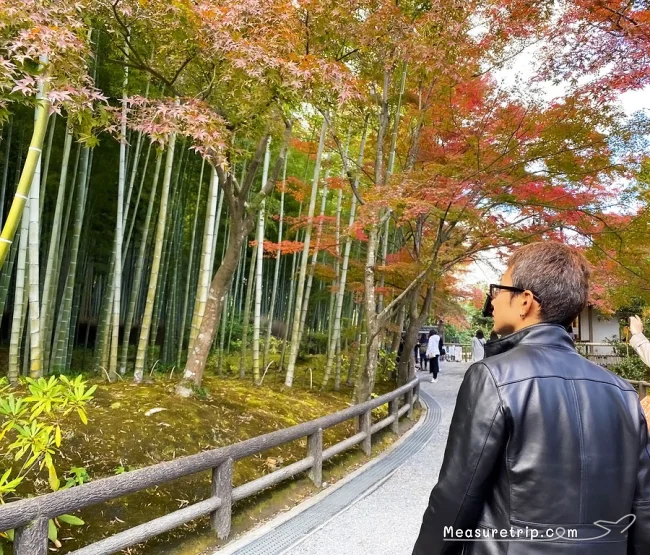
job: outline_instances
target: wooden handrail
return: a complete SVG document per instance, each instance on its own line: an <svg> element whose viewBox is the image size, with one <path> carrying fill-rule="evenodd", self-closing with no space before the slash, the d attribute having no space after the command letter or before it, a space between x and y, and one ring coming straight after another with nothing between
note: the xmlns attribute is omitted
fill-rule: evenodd
<svg viewBox="0 0 650 555"><path fill-rule="evenodd" d="M390 425L393 432L399 433L399 417L405 413L412 419L414 405L419 395L419 377L400 388L371 400L320 418L230 445L105 478L69 489L10 503L0 506L0 531L15 529L14 555L48 555L47 524L49 519L210 469L212 470L212 496L207 499L104 539L73 552L74 555L100 555L112 553L144 541L207 514L211 514L211 526L220 539L226 539L230 532L232 503L250 496L304 471L309 471L309 476L316 486L322 486L322 461L360 443L366 455L370 455L372 434ZM232 482L233 462L304 437L308 438L307 456L299 461L233 489ZM322 431L354 418L358 418L358 433L323 451ZM385 404L389 404L389 417L371 426L371 411ZM397 407L401 397L404 401L403 407Z"/></svg>
<svg viewBox="0 0 650 555"><path fill-rule="evenodd" d="M633 380L626 380L631 384L637 386L639 391L639 398L642 400L647 396L650 389L650 382Z"/></svg>

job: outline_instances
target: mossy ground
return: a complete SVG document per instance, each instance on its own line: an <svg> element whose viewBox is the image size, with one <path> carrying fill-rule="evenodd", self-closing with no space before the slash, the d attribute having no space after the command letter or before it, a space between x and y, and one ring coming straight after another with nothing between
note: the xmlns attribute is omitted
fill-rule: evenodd
<svg viewBox="0 0 650 555"><path fill-rule="evenodd" d="M170 379L167 371L153 373L148 383L136 387L128 377L116 383L106 384L96 378L90 380L101 384L88 410L89 422L85 426L71 417L65 428L63 447L55 462L61 473L74 466L85 468L92 481L100 478L230 444L316 418L351 406L352 388L343 384L339 392L319 390L324 357L312 356L300 362L293 388L284 388L282 376L270 370L262 387L255 386L250 379L234 378L238 362L234 356L224 361L225 376L218 377L207 371L202 387L193 398L183 399L174 395L178 374ZM64 527L58 536L63 543L62 554L206 498L210 493L210 477L208 471L83 510L77 514L86 522L82 527ZM241 532L312 495L316 489L304 475L295 480L279 485L235 505L233 519L233 535ZM217 543L204 517L124 553L197 553ZM236 486L303 458L306 452L306 438L236 462L233 481ZM357 449L353 449L325 464L324 481L332 483L368 459ZM324 447L329 446L353 434L355 424L351 421L324 431ZM45 478L40 476L29 482L22 495L43 494L49 491ZM373 451L378 452L396 439L389 431L376 435ZM374 421L386 416L388 410L384 407L372 412ZM377 392L382 393L394 388L392 383L379 383ZM164 409L148 416L145 412L155 408Z"/></svg>

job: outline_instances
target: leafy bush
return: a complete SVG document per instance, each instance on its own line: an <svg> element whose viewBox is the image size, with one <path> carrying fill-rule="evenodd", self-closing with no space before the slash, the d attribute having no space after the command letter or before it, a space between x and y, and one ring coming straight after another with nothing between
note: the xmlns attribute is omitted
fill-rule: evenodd
<svg viewBox="0 0 650 555"><path fill-rule="evenodd" d="M55 491L84 483L89 479L85 469L74 467L65 475L66 483L62 488L52 456L59 452L64 434L61 429L62 419L74 412L83 424L87 424L86 404L90 401L97 386L88 387L81 376L71 379L64 376L25 380L21 382L26 384L29 393L18 390L14 393L5 378L0 379L0 450L5 456L6 461L0 477L0 504L4 503L7 496L13 494L31 470L47 469L49 487ZM73 525L84 525L82 520L72 515L62 515L49 521L49 538L57 548L61 546L58 536L58 527L62 522ZM0 537L13 542L13 531L0 532ZM17 473L14 468L22 462Z"/></svg>
<svg viewBox="0 0 650 555"><path fill-rule="evenodd" d="M643 381L648 379L648 368L637 355L631 355L626 357L620 362L609 366L610 370L623 378L628 380Z"/></svg>
<svg viewBox="0 0 650 555"><path fill-rule="evenodd" d="M319 354L323 354L327 352L328 342L328 334L324 333L312 332L303 336L300 348L300 356Z"/></svg>
<svg viewBox="0 0 650 555"><path fill-rule="evenodd" d="M390 383L395 382L397 365L396 360L396 353L384 349L380 349L379 354L376 379L376 383Z"/></svg>

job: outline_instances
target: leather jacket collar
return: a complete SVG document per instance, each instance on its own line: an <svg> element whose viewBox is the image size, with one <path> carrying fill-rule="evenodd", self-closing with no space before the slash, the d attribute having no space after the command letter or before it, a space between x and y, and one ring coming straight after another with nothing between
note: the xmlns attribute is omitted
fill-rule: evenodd
<svg viewBox="0 0 650 555"><path fill-rule="evenodd" d="M495 341L488 341L485 346L485 357L491 357L509 351L520 343L525 344L542 344L568 350L575 350L574 342L564 327L558 324L540 323L525 328Z"/></svg>

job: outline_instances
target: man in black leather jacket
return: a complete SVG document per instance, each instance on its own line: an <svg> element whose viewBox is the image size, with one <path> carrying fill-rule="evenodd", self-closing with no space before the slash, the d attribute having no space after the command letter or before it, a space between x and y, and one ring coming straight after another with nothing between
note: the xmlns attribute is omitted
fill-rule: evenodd
<svg viewBox="0 0 650 555"><path fill-rule="evenodd" d="M650 449L647 425L636 392L630 384L578 355L565 328L587 304L589 270L585 257L567 246L549 242L531 244L515 251L499 286L490 286L495 330L503 338L485 345L486 358L469 368L459 391L439 479L432 492L413 555L461 554L466 555L538 555L557 554L604 555L650 555Z"/></svg>

